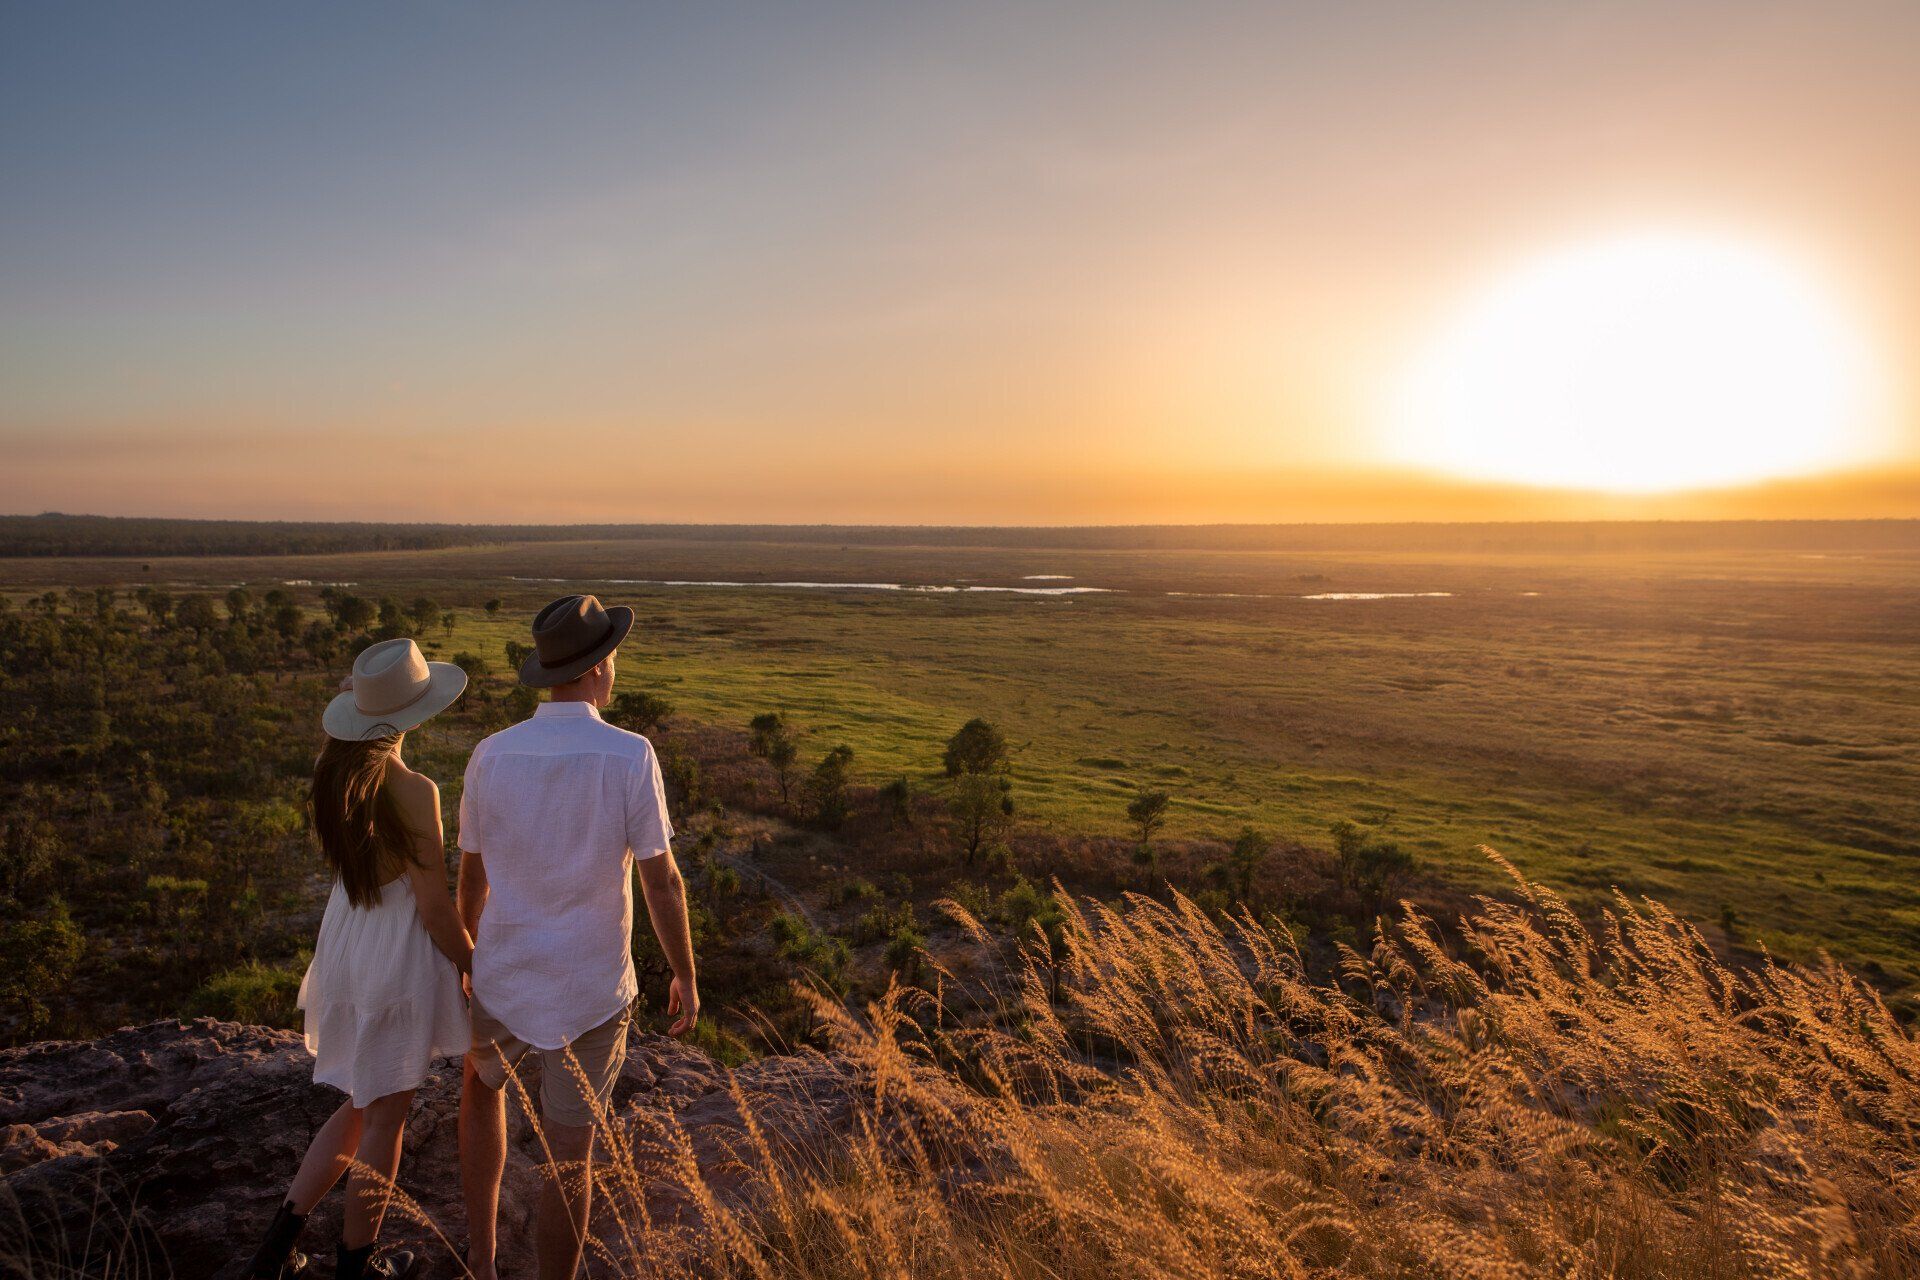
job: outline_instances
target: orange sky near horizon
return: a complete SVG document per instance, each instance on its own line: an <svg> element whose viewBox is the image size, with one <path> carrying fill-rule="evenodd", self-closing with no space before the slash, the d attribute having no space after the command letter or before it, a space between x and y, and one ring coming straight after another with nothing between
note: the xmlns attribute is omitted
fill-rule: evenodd
<svg viewBox="0 0 1920 1280"><path fill-rule="evenodd" d="M296 11L53 7L0 17L0 437L0 511L324 519L1068 524L1325 520L1920 516L1920 6L1877 0L1822 5L1635 0L1601 6L1401 3L1364 6L984 6L925 11L861 5L673 15L568 8L486 15L359 4ZM1806 266L1861 335L1885 381L1887 446L1874 458L1753 485L1630 496L1421 473L1389 448L1377 405L1464 297L1528 255L1649 226L1678 226L1771 246Z"/></svg>

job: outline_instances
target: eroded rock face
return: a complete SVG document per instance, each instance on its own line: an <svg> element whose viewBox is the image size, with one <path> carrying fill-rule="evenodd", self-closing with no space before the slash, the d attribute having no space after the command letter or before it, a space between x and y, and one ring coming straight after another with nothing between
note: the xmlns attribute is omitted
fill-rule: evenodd
<svg viewBox="0 0 1920 1280"><path fill-rule="evenodd" d="M175 1276L224 1280L239 1274L314 1135L344 1097L311 1081L312 1061L296 1033L202 1019L127 1028L94 1042L46 1042L0 1052L0 1171L43 1247L58 1231L77 1241L91 1224L98 1240L103 1200L115 1221L133 1204L145 1225L111 1246L164 1252ZM725 1071L700 1052L661 1036L636 1034L614 1098L615 1111L637 1133L658 1127L650 1122L671 1115L689 1132L701 1167L724 1193L750 1191L729 1158L744 1131ZM845 1125L853 1085L843 1064L816 1054L754 1062L736 1074L763 1126L778 1144L804 1147ZM447 1059L416 1094L398 1183L447 1238L465 1238L458 1160L459 1062ZM538 1136L517 1107L510 1106L509 1160L501 1198L500 1233L503 1269L530 1275L533 1216L540 1185ZM426 1253L429 1277L454 1277L460 1271L435 1231L390 1208L382 1239ZM301 1244L327 1265L339 1230L342 1194L337 1188L313 1215ZM687 1200L665 1176L645 1179L651 1213L680 1217Z"/></svg>

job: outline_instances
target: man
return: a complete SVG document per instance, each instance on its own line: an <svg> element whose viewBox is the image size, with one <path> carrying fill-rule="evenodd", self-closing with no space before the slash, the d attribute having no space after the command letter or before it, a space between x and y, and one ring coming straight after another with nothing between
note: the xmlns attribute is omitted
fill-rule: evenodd
<svg viewBox="0 0 1920 1280"><path fill-rule="evenodd" d="M535 1241L541 1280L572 1280L582 1255L590 1211L593 1123L607 1106L622 1064L636 980L631 957L632 865L636 858L650 920L674 975L668 1002L674 1036L695 1026L699 1004L683 883L670 848L671 832L657 760L647 739L606 724L597 713L612 698L616 650L633 623L631 608L604 608L593 595L572 595L546 605L533 622L534 651L518 673L522 684L551 691L532 718L486 738L470 757L460 809L458 909L475 942L471 1006L473 1046L467 1057L460 1116L461 1163L469 1226L469 1267L475 1280L495 1280L495 1230L506 1137L504 1089L511 1069L531 1055L540 1062L539 1117L552 1158L538 1213Z"/></svg>

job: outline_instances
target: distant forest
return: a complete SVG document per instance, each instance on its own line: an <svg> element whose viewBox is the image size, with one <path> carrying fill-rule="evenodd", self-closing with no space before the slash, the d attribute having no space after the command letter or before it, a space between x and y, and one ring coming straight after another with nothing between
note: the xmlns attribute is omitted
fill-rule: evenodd
<svg viewBox="0 0 1920 1280"><path fill-rule="evenodd" d="M0 515L0 557L143 557L237 555L305 555L347 552L427 550L463 546L528 542L633 540L720 541L890 546L978 546L1103 550L1220 550L1325 552L1608 553L1711 551L1920 552L1920 520L1659 521L1081 526L932 526L647 524L522 525L195 520L46 513L32 516Z"/></svg>

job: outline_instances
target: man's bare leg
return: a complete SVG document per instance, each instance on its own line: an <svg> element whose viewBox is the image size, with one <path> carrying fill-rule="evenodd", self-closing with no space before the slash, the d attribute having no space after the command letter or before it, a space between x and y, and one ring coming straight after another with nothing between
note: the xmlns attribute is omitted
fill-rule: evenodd
<svg viewBox="0 0 1920 1280"><path fill-rule="evenodd" d="M543 1120L543 1132L553 1161L541 1196L536 1233L540 1280L574 1280L583 1252L590 1212L592 1183L591 1170L593 1127L568 1125Z"/></svg>
<svg viewBox="0 0 1920 1280"><path fill-rule="evenodd" d="M479 1077L469 1057L464 1069L459 1128L461 1174L467 1215L469 1245L467 1263L474 1280L496 1280L496 1228L500 1187L505 1165L506 1129L505 1099L503 1090L489 1088Z"/></svg>

